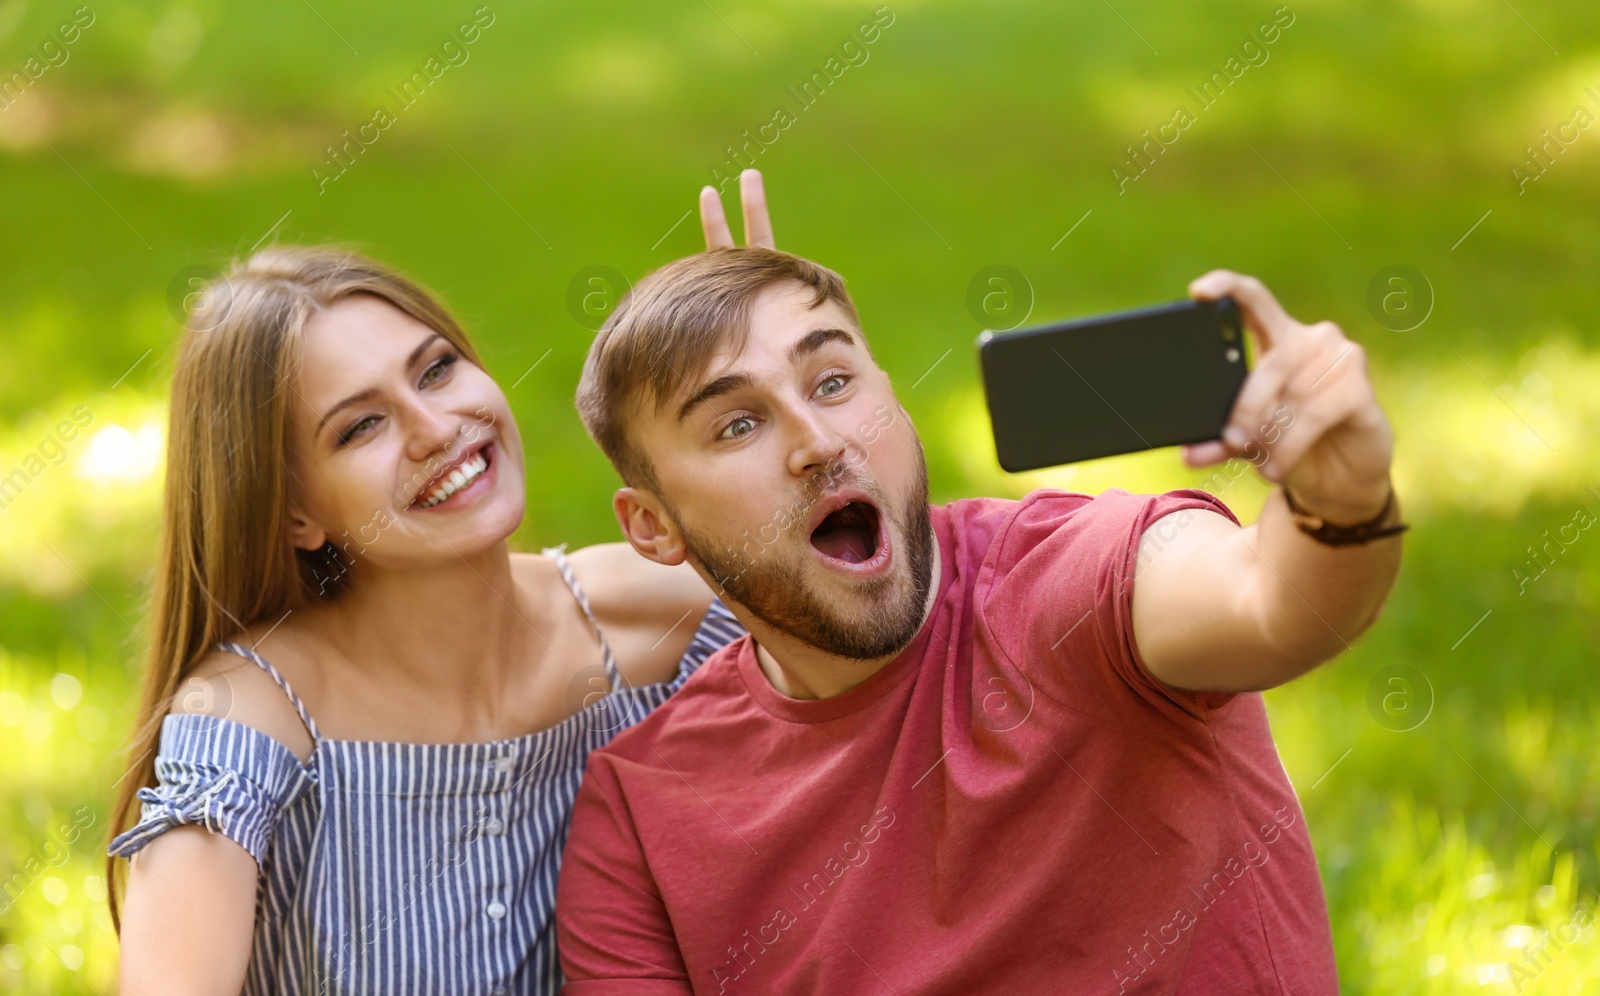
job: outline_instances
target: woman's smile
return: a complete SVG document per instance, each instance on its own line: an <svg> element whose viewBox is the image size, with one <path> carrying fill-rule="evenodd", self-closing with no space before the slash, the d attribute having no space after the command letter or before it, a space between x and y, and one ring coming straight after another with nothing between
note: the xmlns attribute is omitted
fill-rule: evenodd
<svg viewBox="0 0 1600 996"><path fill-rule="evenodd" d="M473 504L478 497L492 488L495 482L493 451L493 443L486 443L476 449L464 451L456 460L442 470L421 489L408 510L415 511L451 511Z"/></svg>

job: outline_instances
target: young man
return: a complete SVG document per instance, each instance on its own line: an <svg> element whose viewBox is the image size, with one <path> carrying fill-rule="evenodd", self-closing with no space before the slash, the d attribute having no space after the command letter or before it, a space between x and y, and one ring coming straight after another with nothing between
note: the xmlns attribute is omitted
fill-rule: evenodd
<svg viewBox="0 0 1600 996"><path fill-rule="evenodd" d="M1275 490L1257 524L1242 529L1222 502L1196 490L1149 496L1038 491L1019 501L980 498L931 507L921 443L870 350L841 277L818 265L765 248L724 249L671 263L637 285L594 342L578 393L582 417L625 481L614 502L625 536L643 555L665 564L692 562L751 632L706 663L675 698L591 757L575 812L558 898L559 944L571 994L642 993L1336 993L1330 927L1302 811L1273 746L1260 694L1337 654L1374 620L1399 568L1398 514L1389 478L1393 436L1373 395L1361 350L1331 324L1301 325L1255 279L1215 270L1190 285L1196 298L1235 297L1261 349L1225 438L1186 452L1199 465L1249 449Z"/></svg>

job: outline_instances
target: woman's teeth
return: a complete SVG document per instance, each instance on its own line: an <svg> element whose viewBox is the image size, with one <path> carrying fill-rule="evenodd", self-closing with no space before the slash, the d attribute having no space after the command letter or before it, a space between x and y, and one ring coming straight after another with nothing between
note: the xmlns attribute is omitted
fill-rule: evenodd
<svg viewBox="0 0 1600 996"><path fill-rule="evenodd" d="M447 475L434 490L428 493L420 503L420 507L427 508L439 504L464 487L487 469L488 462L486 457L480 452Z"/></svg>

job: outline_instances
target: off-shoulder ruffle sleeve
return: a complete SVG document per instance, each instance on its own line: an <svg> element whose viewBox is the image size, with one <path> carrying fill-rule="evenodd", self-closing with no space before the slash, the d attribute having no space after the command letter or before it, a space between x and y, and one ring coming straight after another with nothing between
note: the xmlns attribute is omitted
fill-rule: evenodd
<svg viewBox="0 0 1600 996"><path fill-rule="evenodd" d="M184 825L200 826L231 839L251 854L259 866L265 859L280 813L314 781L311 773L285 745L257 730L233 721L199 714L174 714L164 719L155 767L157 786L140 789L137 795L142 804L140 823L113 839L108 849L111 856L130 857L167 830Z"/></svg>

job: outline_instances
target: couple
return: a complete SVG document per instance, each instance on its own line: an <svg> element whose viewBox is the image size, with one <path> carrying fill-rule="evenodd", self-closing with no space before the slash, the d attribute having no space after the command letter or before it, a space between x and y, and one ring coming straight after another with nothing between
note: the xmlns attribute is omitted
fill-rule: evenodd
<svg viewBox="0 0 1600 996"><path fill-rule="evenodd" d="M1388 432L1357 348L1330 324L1300 325L1255 280L1216 270L1190 285L1195 297L1235 296L1261 350L1224 440L1187 450L1196 466L1256 447L1262 473L1281 487L1248 530L1204 492L1061 494L930 504L920 442L869 347L841 277L774 249L758 175L742 177L748 249L734 249L714 189L701 192L709 252L662 267L625 298L594 343L577 394L583 421L625 481L613 500L628 546L513 556L506 545L523 512L521 443L504 398L447 312L404 278L342 253L270 249L240 267L220 323L200 311L181 348L173 392L165 537L153 613L156 637L132 776L143 811L111 851L133 859L122 907L124 992L549 992L562 983L572 992L1335 992L1329 927L1303 816L1272 744L1258 690L1289 680L1340 650L1375 618L1399 564ZM1253 440L1286 405L1296 415L1286 430Z"/></svg>

